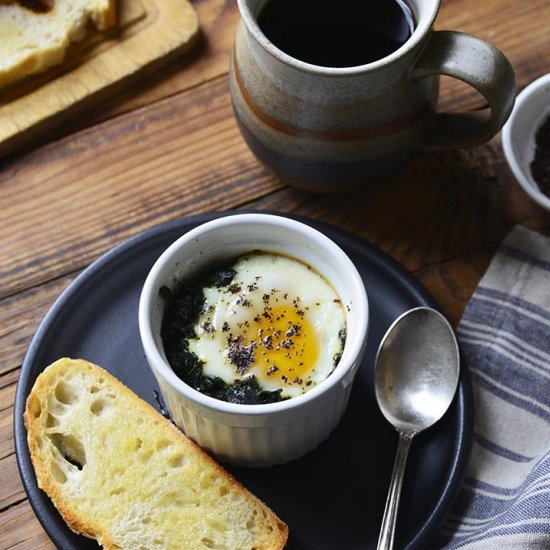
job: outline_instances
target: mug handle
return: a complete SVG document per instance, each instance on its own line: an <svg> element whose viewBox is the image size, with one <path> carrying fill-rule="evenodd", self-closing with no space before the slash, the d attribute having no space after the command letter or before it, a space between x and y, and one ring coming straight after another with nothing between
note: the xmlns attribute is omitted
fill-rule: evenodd
<svg viewBox="0 0 550 550"><path fill-rule="evenodd" d="M441 149L476 146L489 141L503 126L512 110L516 94L516 82L513 69L509 61L496 47L476 37L455 31L434 31L427 45L413 66L411 74L411 78L421 78L442 74L462 80L480 92L488 103L488 107L477 111L458 113L436 113L433 126L421 140L421 150L432 151Z"/></svg>

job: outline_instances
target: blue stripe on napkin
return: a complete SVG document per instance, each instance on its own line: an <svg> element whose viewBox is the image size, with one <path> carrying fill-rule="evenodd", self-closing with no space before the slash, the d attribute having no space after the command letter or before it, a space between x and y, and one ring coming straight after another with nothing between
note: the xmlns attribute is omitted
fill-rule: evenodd
<svg viewBox="0 0 550 550"><path fill-rule="evenodd" d="M449 549L550 549L550 239L518 226L504 240L470 301L460 322L457 332L466 368L470 370L473 387L475 424L472 453L463 485L453 508L434 543L434 547Z"/></svg>

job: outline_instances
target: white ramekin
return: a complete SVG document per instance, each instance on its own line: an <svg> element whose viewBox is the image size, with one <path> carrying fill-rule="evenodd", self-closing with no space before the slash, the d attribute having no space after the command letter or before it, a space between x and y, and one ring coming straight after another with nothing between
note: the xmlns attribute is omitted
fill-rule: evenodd
<svg viewBox="0 0 550 550"><path fill-rule="evenodd" d="M550 73L542 76L526 86L518 96L513 110L502 131L502 144L506 160L515 178L526 193L540 206L550 212L550 198L541 191L531 174L530 165L535 155L536 144L535 135L539 127L550 114Z"/></svg>
<svg viewBox="0 0 550 550"><path fill-rule="evenodd" d="M328 436L338 423L346 407L354 378L364 354L369 317L367 296L361 276L349 258L335 243L318 231L302 223L280 216L264 214L239 214L219 218L197 227L182 236L161 255L152 268L144 284L139 305L139 324L141 337L147 360L155 376L172 417L178 426L197 443L220 460L247 466L265 466L284 463L297 458L312 450ZM314 268L332 284L342 300L346 311L347 335L341 360L331 375L319 385L302 395L281 402L258 405L233 404L204 395L184 383L173 371L166 359L160 335L164 304L158 290L164 285L174 288L178 282L189 278L204 266L233 259L240 255L258 249L284 254L298 259Z"/></svg>

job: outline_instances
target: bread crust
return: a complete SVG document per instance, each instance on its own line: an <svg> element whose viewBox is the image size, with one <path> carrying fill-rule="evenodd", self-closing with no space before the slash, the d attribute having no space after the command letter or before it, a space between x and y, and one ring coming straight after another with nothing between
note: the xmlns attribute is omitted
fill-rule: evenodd
<svg viewBox="0 0 550 550"><path fill-rule="evenodd" d="M100 367L80 359L62 358L46 368L38 377L26 401L24 416L24 423L27 430L27 439L31 458L36 474L38 485L49 497L69 527L74 532L96 540L105 548L110 549L120 548L109 528L90 517L85 516L66 494L65 487L56 477L55 458L44 441L54 432L56 428L46 428L54 410L51 404L56 402L54 396L60 383L66 381L69 374L73 375L78 371L84 377L92 378L96 387L101 382L102 387L117 395L124 395L131 404L132 410L127 412L134 420L140 418L153 422L159 429L160 437L165 438L185 449L186 456L203 470L220 480L243 498L252 507L260 511L272 528L272 535L267 545L261 542L253 547L257 550L264 549L274 550L284 548L288 535L288 527L271 509L248 491L245 487L176 427L112 375ZM122 433L116 436L124 437ZM69 409L74 405L68 404Z"/></svg>
<svg viewBox="0 0 550 550"><path fill-rule="evenodd" d="M29 75L42 72L55 65L61 64L64 60L66 51L72 41L80 40L84 36L87 20L91 19L98 30L103 31L115 27L117 22L117 0L88 0L88 5L82 0L79 15L71 15L72 19L68 19L67 8L73 0L54 0L50 11L43 13L36 13L17 3L0 4L0 34L3 38L0 44L0 53L3 58L0 64L0 87L7 86Z"/></svg>
<svg viewBox="0 0 550 550"><path fill-rule="evenodd" d="M117 4L116 0L109 0L107 9L105 13L105 28L111 28L115 26L117 22Z"/></svg>
<svg viewBox="0 0 550 550"><path fill-rule="evenodd" d="M96 25L99 30L106 30L115 27L117 22L117 0L107 0L106 4L104 8L100 13L100 17L96 20Z"/></svg>

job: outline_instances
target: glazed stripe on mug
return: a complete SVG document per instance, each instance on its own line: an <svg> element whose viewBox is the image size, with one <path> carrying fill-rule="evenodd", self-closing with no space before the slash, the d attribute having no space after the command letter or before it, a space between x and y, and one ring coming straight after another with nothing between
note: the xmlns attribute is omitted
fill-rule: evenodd
<svg viewBox="0 0 550 550"><path fill-rule="evenodd" d="M275 130L290 135L313 140L324 141L348 141L374 139L399 133L416 124L431 112L427 109L421 112L417 112L393 121L378 126L360 129L343 131L320 131L297 128L274 118L263 111L251 97L243 82L234 51L232 58L235 80L244 101L255 116L266 125Z"/></svg>

